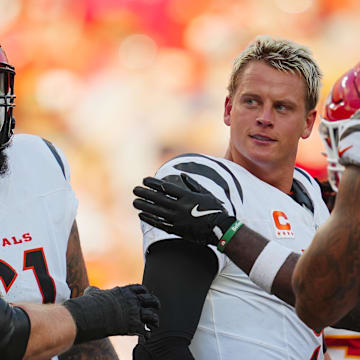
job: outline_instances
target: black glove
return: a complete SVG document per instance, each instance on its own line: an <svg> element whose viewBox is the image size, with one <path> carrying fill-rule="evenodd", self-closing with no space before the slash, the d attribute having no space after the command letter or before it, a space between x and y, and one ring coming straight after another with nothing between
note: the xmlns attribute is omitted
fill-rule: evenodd
<svg viewBox="0 0 360 360"><path fill-rule="evenodd" d="M26 349L30 333L30 321L25 311L18 307L11 305L0 297L0 347L1 359L8 360L8 359L17 360L23 359Z"/></svg>
<svg viewBox="0 0 360 360"><path fill-rule="evenodd" d="M107 290L101 290L95 287L88 287L85 291L83 296L70 299L64 302L64 306L69 310L75 321L77 328L77 335L74 343L77 344L114 335L140 335L149 338L152 327L158 327L159 323L158 315L156 311L160 306L159 300L154 295L150 294L144 286L135 284L122 287L117 287Z"/></svg>
<svg viewBox="0 0 360 360"><path fill-rule="evenodd" d="M178 235L188 240L202 244L210 244L217 245L222 236L236 220L234 216L229 216L221 201L215 197L198 183L186 174L182 173L180 177L185 187L181 187L172 183L150 177L144 179L143 184L149 188L139 187L135 187L133 191L135 195L143 199L135 199L133 203L135 208L142 211L139 215L140 219L151 225L163 230L168 233Z"/></svg>

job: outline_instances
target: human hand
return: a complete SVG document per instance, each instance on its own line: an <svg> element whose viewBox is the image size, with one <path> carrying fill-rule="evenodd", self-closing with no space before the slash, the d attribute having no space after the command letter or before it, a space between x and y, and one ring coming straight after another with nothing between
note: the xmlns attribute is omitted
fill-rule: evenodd
<svg viewBox="0 0 360 360"><path fill-rule="evenodd" d="M107 290L101 290L95 287L88 287L85 291L83 296L65 301L64 305L71 313L75 321L77 328L77 335L75 340L75 344L106 337L114 335L140 335L149 338L151 333L151 328L159 326L159 320L157 311L160 307L160 303L156 296L150 294L146 288L142 285L135 284L122 287L117 287Z"/></svg>
<svg viewBox="0 0 360 360"><path fill-rule="evenodd" d="M217 245L224 234L236 220L236 218L228 214L221 201L186 174L183 173L180 175L183 187L174 184L169 182L151 177L145 178L143 182L146 188L138 186L134 188L133 193L140 198L134 200L133 204L135 208L142 211L139 214L140 219L155 227L188 240L205 245L210 244Z"/></svg>

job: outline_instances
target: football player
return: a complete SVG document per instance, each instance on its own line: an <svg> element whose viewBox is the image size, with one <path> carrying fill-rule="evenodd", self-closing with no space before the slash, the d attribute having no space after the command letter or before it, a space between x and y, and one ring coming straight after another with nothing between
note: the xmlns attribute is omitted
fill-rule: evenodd
<svg viewBox="0 0 360 360"><path fill-rule="evenodd" d="M15 121L12 114L15 104L14 84L15 70L9 63L4 50L0 47L0 201L0 227L1 231L0 244L1 248L0 261L0 291L8 302L58 303L81 295L89 283L80 244L78 231L75 218L77 210L77 200L70 184L70 173L68 164L62 152L49 142L37 136L21 134L13 136ZM97 356L106 359L118 359L108 338L73 347L67 354L62 355L63 359L70 358L75 354L81 353L82 359L92 359Z"/></svg>
<svg viewBox="0 0 360 360"><path fill-rule="evenodd" d="M299 271L295 279L297 293L296 306L304 320L319 333L322 328L331 324L335 327L359 331L359 305L347 314L357 301L357 282L352 283L352 275L342 286L337 283L339 278L351 270L356 275L353 265L357 254L352 252L357 242L358 233L356 215L352 218L353 213L358 214L357 201L359 169L353 164L358 164L359 149L354 145L359 129L359 121L355 120L357 109L357 88L351 93L351 87L357 84L357 67L343 77L334 87L333 93L334 99L328 100L327 119L322 121L321 130L326 142L331 149L337 157L337 149L348 149L342 152L341 162L346 166L343 180L347 185L339 188L337 211L330 222L331 226L324 226L315 234L315 245L318 241L318 256L313 259L312 267L307 267L306 278ZM224 210L225 202L221 203L207 190L183 172L177 186L164 177L165 181L152 178L145 179L144 183L149 189L139 187L134 190L141 198L134 201L134 206L143 211L140 215L141 219L169 233L178 235L195 243L216 245L258 285L269 293L273 293L290 305L295 304L295 295L291 286L291 275L301 254L294 252L286 252L284 248L267 241L264 237L250 229L245 215L245 225L240 224ZM336 131L332 134L322 125L329 122L329 110L343 106L355 115L350 123L338 122L339 129L335 129L336 123L331 123L329 127ZM333 341L329 340L330 345L346 348L347 355L353 357L358 355L357 335L347 332L347 341L338 337L332 337ZM297 202L310 209L309 198L304 191L298 191L294 181L291 195ZM283 212L275 228L286 234L292 229L291 219ZM325 183L321 183L322 195L331 211L334 202L334 191ZM337 163L337 174L329 175L335 190L343 167ZM333 248L328 259L321 241L326 244L328 240L333 242ZM352 248L339 249L336 245L344 243L351 245L352 238L354 242ZM348 80L347 89L342 92L340 96L334 96ZM321 285L323 280L325 285L329 284L333 286L327 289L334 291L329 294ZM349 252L350 267L344 269L347 253ZM330 171L334 168L334 160L330 160ZM333 260L338 261L341 267L337 269ZM335 320L328 317L330 313L336 315ZM342 296L345 290L349 292L347 297ZM266 200L259 198L259 203L263 204ZM260 221L258 227L252 228L260 232ZM305 312L300 306L305 303ZM349 296L353 302L349 307ZM314 221L313 228L319 227ZM321 355L317 351L314 358ZM310 257L306 251L305 259ZM337 140L332 143L330 137ZM228 226L234 220L234 226ZM336 292L338 288L340 292L338 297ZM345 256L340 263L340 256ZM307 295L306 289L311 290ZM318 314L325 316L321 319Z"/></svg>
<svg viewBox="0 0 360 360"><path fill-rule="evenodd" d="M298 141L309 136L315 120L321 73L307 49L289 41L260 37L235 59L225 102L224 121L230 128L230 142L224 159L200 154L186 154L171 160L161 167L154 178L144 179L145 187L135 187L134 192L139 198L133 203L141 212L146 262L143 281L159 298L162 305L160 312L161 324L150 341L141 341L134 351L134 359L239 359L323 359L322 335L307 327L297 316L294 309L295 299L291 285L292 271L302 251L308 247L317 229L330 216L322 199L319 185L307 172L295 166Z"/></svg>
<svg viewBox="0 0 360 360"><path fill-rule="evenodd" d="M137 334L146 338L150 337L150 331L144 325L158 327L158 317L156 311L159 307L159 303L156 297L152 295L141 285L131 285L123 287L118 287L108 290L100 290L94 287L90 287L86 289L83 296L66 300L63 305L53 304L33 304L29 303L10 305L0 297L0 351L2 360L39 359L48 359L52 356L64 352L74 344L79 344L96 339L100 339L112 335L132 335Z"/></svg>
<svg viewBox="0 0 360 360"><path fill-rule="evenodd" d="M332 237L321 238L307 251L304 259L295 270L294 277L294 283L297 296L297 309L300 315L306 321L314 317L313 311L319 317L334 316L339 310L345 313L358 302L357 290L358 285L356 270L359 254L356 248L358 239L358 230L352 228L357 226L356 208L352 209L349 218L346 212L353 204L345 199L339 199L335 213L327 225L327 231L332 233ZM356 144L360 129L360 62L339 78L333 86L326 101L325 109L319 129L327 153L329 181L334 192L338 191L340 179L345 170L345 165L358 164L359 149ZM360 333L329 328L325 332L329 352L333 359L360 358ZM348 179L348 196L356 201L357 178L352 184ZM348 232L338 234L344 227L348 227ZM355 308L352 315L354 317L360 315ZM315 283L317 288L316 297L313 292ZM322 257L317 256L318 251L322 251ZM314 282L308 282L310 275ZM317 263L310 266L310 261ZM346 218L346 223L342 221ZM316 302L313 306L312 302Z"/></svg>

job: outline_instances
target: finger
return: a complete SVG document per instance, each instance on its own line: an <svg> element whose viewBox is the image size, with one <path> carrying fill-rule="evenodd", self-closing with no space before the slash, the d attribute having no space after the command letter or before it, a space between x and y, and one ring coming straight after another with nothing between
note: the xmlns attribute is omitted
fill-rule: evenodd
<svg viewBox="0 0 360 360"><path fill-rule="evenodd" d="M156 296L149 293L144 293L146 294L140 294L139 293L138 298L140 302L143 307L150 308L159 309L160 307L160 303L157 297Z"/></svg>
<svg viewBox="0 0 360 360"><path fill-rule="evenodd" d="M139 215L140 219L148 224L166 232L170 234L174 234L177 235L172 224L167 223L167 220L163 220L151 214L143 212L142 211Z"/></svg>
<svg viewBox="0 0 360 360"><path fill-rule="evenodd" d="M163 193L171 196L177 198L181 197L184 193L184 189L183 189L179 186L163 180L157 179L152 177L148 177L143 180L143 184L146 186Z"/></svg>
<svg viewBox="0 0 360 360"><path fill-rule="evenodd" d="M174 216L173 212L170 209L164 208L161 206L142 199L137 198L133 201L133 205L136 209L155 215L164 219L172 219Z"/></svg>
<svg viewBox="0 0 360 360"><path fill-rule="evenodd" d="M188 175L185 173L181 173L180 177L181 175L182 180L184 183L191 191L199 193L209 193L209 191L202 186L196 181Z"/></svg>
<svg viewBox="0 0 360 360"><path fill-rule="evenodd" d="M156 327L156 329L159 325L159 317L157 313L150 309L142 309L141 312L141 319L143 323L144 323L150 327Z"/></svg>
<svg viewBox="0 0 360 360"><path fill-rule="evenodd" d="M175 200L164 194L162 192L156 191L142 187L138 186L133 189L133 193L137 196L144 199L148 201L150 201L157 205L160 205L167 208L172 209L176 204L176 200Z"/></svg>

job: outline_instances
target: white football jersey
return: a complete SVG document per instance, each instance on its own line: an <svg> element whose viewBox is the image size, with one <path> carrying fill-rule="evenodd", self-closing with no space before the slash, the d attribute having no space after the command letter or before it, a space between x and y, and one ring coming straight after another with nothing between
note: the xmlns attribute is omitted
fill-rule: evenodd
<svg viewBox="0 0 360 360"><path fill-rule="evenodd" d="M69 168L62 151L57 150L63 162L66 179L59 164L49 148L40 137L29 135L16 135L7 151L9 170L6 175L0 177L0 275L0 291L9 302L53 303L62 302L70 297L70 290L66 282L66 253L69 234L77 211L77 200L69 182Z"/></svg>
<svg viewBox="0 0 360 360"><path fill-rule="evenodd" d="M218 259L219 269L206 298L199 323L190 347L192 353L197 360L251 359L272 360L286 359L290 360L308 360L323 359L322 336L309 328L297 317L294 308L258 287L225 254L221 254L214 246L210 246L214 251ZM310 244L316 230L329 216L326 206L322 200L319 186L313 178L303 170L295 168L294 177L312 201L314 212L296 202L288 195L262 181L234 162L219 158L195 154L186 154L169 161L159 169L155 177L162 178L172 175L179 175L183 172L188 174L214 195L221 200L229 213L271 241L275 241L297 253L301 254ZM177 237L143 223L142 228L144 235L144 255L149 246L156 241Z"/></svg>

